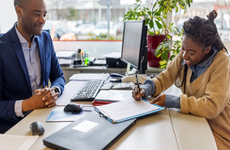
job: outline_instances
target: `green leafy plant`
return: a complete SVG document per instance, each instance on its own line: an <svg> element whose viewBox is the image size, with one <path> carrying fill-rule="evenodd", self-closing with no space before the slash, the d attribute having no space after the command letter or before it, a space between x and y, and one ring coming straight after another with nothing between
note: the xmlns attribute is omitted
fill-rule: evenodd
<svg viewBox="0 0 230 150"><path fill-rule="evenodd" d="M179 53L181 46L182 35L183 31L179 31L177 27L172 23L168 23L167 20L168 15L174 10L178 13L179 8L183 9L185 13L187 11L187 7L191 7L190 6L193 1L194 0L153 0L151 4L151 8L146 7L142 6L142 1L140 0L136 0L136 3L134 3L134 8L128 11L124 16L124 20L140 20L145 19L145 23L148 27L148 35L164 34L166 35L166 39L161 43L159 45L155 52L156 57L161 57L160 66L160 68L166 68L167 65L169 61L170 61ZM181 40L179 40L173 41L171 36L172 35L168 34L173 32L176 35L180 37ZM168 60L168 56L169 52L171 55L169 59Z"/></svg>
<svg viewBox="0 0 230 150"><path fill-rule="evenodd" d="M159 68L164 69L162 68L166 68L169 61L173 60L174 57L180 52L181 48L182 38L183 34L183 30L181 31L178 30L178 32L174 34L176 35L181 38L180 39L180 40L171 41L173 42L173 44L169 41L163 40L165 41L161 42L155 51L155 55L157 58L161 57L161 61L159 62L160 64ZM168 60L168 55L170 52L170 56ZM170 46L172 45L172 47Z"/></svg>

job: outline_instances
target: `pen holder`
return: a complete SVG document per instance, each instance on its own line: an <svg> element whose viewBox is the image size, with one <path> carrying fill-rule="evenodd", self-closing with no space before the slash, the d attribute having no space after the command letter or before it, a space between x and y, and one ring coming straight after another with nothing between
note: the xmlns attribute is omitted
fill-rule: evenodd
<svg viewBox="0 0 230 150"><path fill-rule="evenodd" d="M82 64L82 60L80 59L75 59L74 61L74 65L81 65Z"/></svg>

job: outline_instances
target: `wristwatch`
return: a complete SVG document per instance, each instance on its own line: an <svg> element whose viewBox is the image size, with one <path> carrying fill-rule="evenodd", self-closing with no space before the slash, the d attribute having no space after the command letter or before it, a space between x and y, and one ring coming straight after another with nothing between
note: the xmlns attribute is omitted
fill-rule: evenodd
<svg viewBox="0 0 230 150"><path fill-rule="evenodd" d="M55 87L54 86L55 91L54 89L55 93L60 93L59 88Z"/></svg>

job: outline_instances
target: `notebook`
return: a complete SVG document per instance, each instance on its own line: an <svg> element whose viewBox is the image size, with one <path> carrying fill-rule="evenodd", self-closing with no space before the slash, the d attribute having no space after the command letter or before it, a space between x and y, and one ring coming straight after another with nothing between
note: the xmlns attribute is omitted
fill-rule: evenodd
<svg viewBox="0 0 230 150"><path fill-rule="evenodd" d="M128 129L134 125L136 120L134 119L124 122L117 124L113 124L102 117L97 113L97 112L93 111L92 112L87 115L86 115L74 122L53 134L43 139L43 143L48 147L54 149L73 149L78 150L76 149L85 150L106 149L120 136L125 133Z"/></svg>
<svg viewBox="0 0 230 150"><path fill-rule="evenodd" d="M137 101L133 99L134 100L129 100L120 102L112 103L105 105L100 106L96 106L95 109L97 112L108 120L113 123L117 123L140 117L143 116L153 113L157 112L164 109L163 107L154 104L150 104L150 102L146 100L143 100Z"/></svg>

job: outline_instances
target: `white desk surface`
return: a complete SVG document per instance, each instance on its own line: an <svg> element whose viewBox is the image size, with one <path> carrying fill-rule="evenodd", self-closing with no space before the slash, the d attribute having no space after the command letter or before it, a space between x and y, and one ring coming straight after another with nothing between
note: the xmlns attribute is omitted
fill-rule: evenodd
<svg viewBox="0 0 230 150"><path fill-rule="evenodd" d="M180 110L180 109L169 108L169 113L176 138L177 138L179 149L184 150L195 150L193 149L200 150L217 150L217 148L216 143L209 125L206 120L205 118L199 117L193 115L187 114L182 114ZM163 93L168 94L170 94L178 96L181 94L181 90L174 85L168 89Z"/></svg>
<svg viewBox="0 0 230 150"><path fill-rule="evenodd" d="M127 149L138 150L142 149L149 150L147 149L168 150L200 150L217 150L215 141L209 126L205 118L198 117L191 115L187 115L180 113L180 111L176 109L166 109L157 113L143 117L137 120L136 124L132 127L125 133L114 143L113 143L109 149L120 149L122 150ZM46 150L50 149L43 145L43 139L55 132L61 129L72 122L45 122L45 121L53 108L47 108L43 109L35 110L4 134L13 135L32 135L29 127L32 122L36 121L40 121L44 126L45 132L32 147L31 150ZM168 90L164 93L169 93L174 92L175 87L173 87ZM92 102L77 102L82 105L84 104L89 105ZM75 80L70 82L76 82Z"/></svg>
<svg viewBox="0 0 230 150"><path fill-rule="evenodd" d="M169 109L168 108L172 123L179 146L180 150L217 150L217 148L216 143L209 125L206 120L206 119L192 115L187 114L182 114L179 109Z"/></svg>

